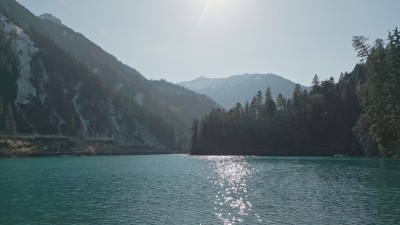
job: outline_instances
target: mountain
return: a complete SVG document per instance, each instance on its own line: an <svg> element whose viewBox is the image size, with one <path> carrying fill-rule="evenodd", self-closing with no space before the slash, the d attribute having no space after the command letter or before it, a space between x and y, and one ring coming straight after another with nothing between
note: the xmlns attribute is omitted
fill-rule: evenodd
<svg viewBox="0 0 400 225"><path fill-rule="evenodd" d="M231 108L238 102L243 104L247 101L251 101L252 97L260 90L264 92L270 86L274 100L280 92L283 96L287 98L292 96L293 91L296 84L288 79L272 74L244 74L242 75L237 75L226 78L212 78L200 77L191 81L180 82L179 85L194 91L198 93L205 94L213 99L227 109ZM301 89L310 89L304 86L303 85Z"/></svg>
<svg viewBox="0 0 400 225"><path fill-rule="evenodd" d="M176 147L187 139L189 123L195 118L199 118L218 105L209 98L168 82L148 80L137 71L124 64L85 37L62 24L61 20L49 14L45 14L37 17L14 0L1 0L0 5L0 24L2 55L0 66L2 73L0 87L0 134L9 134L62 135L89 139L100 138L113 141L119 146L159 146Z"/></svg>
<svg viewBox="0 0 400 225"><path fill-rule="evenodd" d="M209 109L218 108L222 107L209 97L203 94L200 94L164 80L152 80L152 85L156 88L156 92L162 101L168 104L170 109L173 113L186 121L191 122L195 118L200 118L204 116L207 112L212 111Z"/></svg>
<svg viewBox="0 0 400 225"><path fill-rule="evenodd" d="M45 13L39 16L40 20L41 19L50 21L55 23L59 25L63 25L60 19L57 18L51 14L47 13Z"/></svg>
<svg viewBox="0 0 400 225"><path fill-rule="evenodd" d="M74 57L81 63L86 65L102 80L104 84L130 98L139 99L143 98L143 107L156 114L162 113L167 117L174 120L180 120L180 115L176 118L178 116L173 113L167 111L171 109L175 110L177 106L169 104L163 100L164 96L160 95L159 86L147 79L137 71L121 62L114 56L108 53L82 35L63 25L61 21L53 16L49 15L37 17L13 0L1 0L0 5L6 15L22 25L23 28L33 29L43 35L48 37L66 52ZM193 118L196 118L197 113L205 114L218 105L210 99L201 98L208 103L200 112L192 113L179 108L184 115L185 123L191 122ZM170 83L172 89L176 89L175 93L182 92L179 86ZM200 102L196 102L197 97L189 100L194 107ZM191 96L188 92L187 96ZM183 97L177 95L175 97Z"/></svg>
<svg viewBox="0 0 400 225"><path fill-rule="evenodd" d="M45 37L32 33L28 35L24 30L0 14L0 38L3 44L1 51L3 62L0 68L2 75L1 79L2 87L0 91L0 114L1 122L0 129L2 133L14 135L19 134L39 134L72 136L86 138L111 138L119 145L128 146L171 146L174 137L168 137L172 131L157 124L155 129L150 128L150 124L160 118L149 118L140 108L138 103L130 100L103 85L98 77L83 65L78 63L70 56ZM159 128L161 132L155 133Z"/></svg>

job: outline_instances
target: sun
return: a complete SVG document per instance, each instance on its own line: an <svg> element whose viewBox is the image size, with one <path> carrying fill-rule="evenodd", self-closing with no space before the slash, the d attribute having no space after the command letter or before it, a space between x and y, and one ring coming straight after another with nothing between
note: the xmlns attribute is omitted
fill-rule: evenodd
<svg viewBox="0 0 400 225"><path fill-rule="evenodd" d="M212 10L213 11L219 13L221 13L226 9L231 6L234 1L235 0L206 0L198 23L200 25L206 20Z"/></svg>

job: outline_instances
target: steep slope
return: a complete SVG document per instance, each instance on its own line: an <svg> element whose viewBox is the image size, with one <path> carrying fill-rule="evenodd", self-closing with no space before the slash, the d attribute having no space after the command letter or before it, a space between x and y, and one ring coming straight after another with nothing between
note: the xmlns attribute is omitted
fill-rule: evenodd
<svg viewBox="0 0 400 225"><path fill-rule="evenodd" d="M130 99L119 93L104 86L100 79L83 64L77 63L75 59L66 53L50 40L32 31L28 33L0 13L1 62L0 67L1 75L0 80L1 84L0 89L0 133L12 135L21 134L39 134L78 137L86 139L98 139L109 140L120 146L139 146L144 147L165 146L174 147L175 136L172 128L167 126L165 121L145 110L134 100Z"/></svg>
<svg viewBox="0 0 400 225"><path fill-rule="evenodd" d="M187 128L190 121L194 118L198 118L199 113L188 110L203 102L207 102L207 108L203 108L200 114L203 114L211 110L215 103L201 95L184 95L189 98L184 100L191 105L183 108L170 104L161 93L160 86L148 80L137 71L117 60L117 58L106 52L82 35L63 25L61 21L49 14L43 15L38 18L14 0L2 0L0 3L0 12L20 24L23 28L33 30L43 36L47 36L65 51L77 59L79 63L87 65L90 69L102 82L105 86L122 94L127 98L135 100L141 106L155 115L159 116L177 131L183 135L187 132ZM175 89L174 94L171 91L171 97L182 98L182 95L178 95L181 89L176 85L170 84L170 89ZM176 115L175 111L181 112Z"/></svg>
<svg viewBox="0 0 400 225"><path fill-rule="evenodd" d="M195 118L201 118L210 111L209 109L222 107L213 100L205 95L202 95L195 92L168 82L164 80L153 80L152 83L155 88L156 86L157 93L161 98L162 101L169 105L172 112L187 121L191 122Z"/></svg>
<svg viewBox="0 0 400 225"><path fill-rule="evenodd" d="M227 109L231 108L238 102L243 104L247 101L251 101L256 92L260 90L264 92L270 86L274 100L280 92L286 97L291 97L296 84L294 82L273 74L244 74L242 75L237 75L226 78L212 78L200 77L191 81L184 81L177 84L201 94L205 94L213 99ZM309 89L303 86L302 89Z"/></svg>

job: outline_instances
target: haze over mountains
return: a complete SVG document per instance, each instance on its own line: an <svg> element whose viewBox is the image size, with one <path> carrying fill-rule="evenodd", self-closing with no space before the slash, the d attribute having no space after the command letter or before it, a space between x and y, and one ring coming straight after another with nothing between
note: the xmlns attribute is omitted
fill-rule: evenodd
<svg viewBox="0 0 400 225"><path fill-rule="evenodd" d="M296 84L293 82L280 76L272 74L244 74L242 75L237 75L224 78L208 78L203 76L193 80L177 83L180 85L201 94L205 94L213 99L227 109L231 108L238 102L245 105L246 101L250 102L253 96L260 90L263 92L269 87L271 87L272 95L274 100L280 92L284 97L289 98L291 97ZM302 89L309 89L308 87L302 86Z"/></svg>
<svg viewBox="0 0 400 225"><path fill-rule="evenodd" d="M50 14L44 14L37 17L14 0L1 0L0 5L0 13L1 17L0 30L2 40L1 51L4 62L0 67L2 75L0 93L0 134L14 134L56 135L76 137L87 139L99 138L109 140L120 146L165 146L174 148L188 145L188 128L193 119L199 119L216 107L221 107L214 100L226 108L230 108L238 101L244 103L259 90L263 91L270 85L274 99L279 92L290 98L295 84L290 81L275 75L248 74L220 79L199 78L190 82L183 82L178 85L162 80L156 81L147 79L137 71L121 62L114 56L108 53L81 34L64 25L61 20Z"/></svg>
<svg viewBox="0 0 400 225"><path fill-rule="evenodd" d="M193 119L202 117L213 108L218 106L212 99L168 82L148 80L137 71L124 64L79 33L63 25L61 21L52 15L46 14L37 17L14 0L1 0L0 5L0 33L2 40L2 56L6 63L1 64L0 113L0 134L51 134L72 136L84 138L101 138L110 139L120 146L162 146L175 147L185 141L189 124Z"/></svg>

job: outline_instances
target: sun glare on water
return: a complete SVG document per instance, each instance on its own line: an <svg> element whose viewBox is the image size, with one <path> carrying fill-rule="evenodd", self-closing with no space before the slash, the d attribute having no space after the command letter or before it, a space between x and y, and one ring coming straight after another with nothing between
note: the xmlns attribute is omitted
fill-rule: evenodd
<svg viewBox="0 0 400 225"><path fill-rule="evenodd" d="M247 182L251 177L254 172L254 168L251 168L247 162L245 157L241 156L209 156L204 158L212 163L217 175L214 182L215 186L216 196L215 194L214 205L215 215L222 220L224 224L231 224L244 222L244 220L250 218L255 219L259 222L263 221L257 213L252 213L252 204L250 200L253 194L248 188Z"/></svg>

